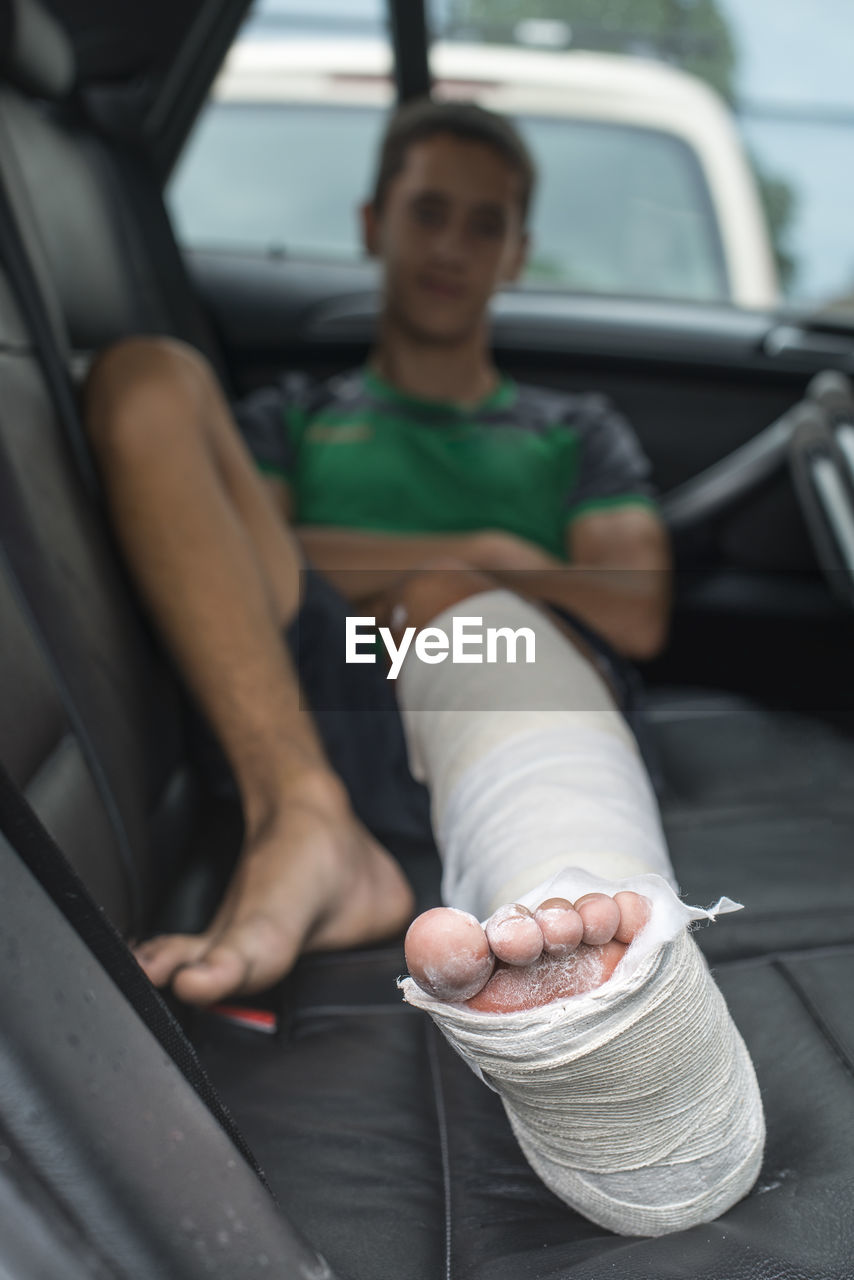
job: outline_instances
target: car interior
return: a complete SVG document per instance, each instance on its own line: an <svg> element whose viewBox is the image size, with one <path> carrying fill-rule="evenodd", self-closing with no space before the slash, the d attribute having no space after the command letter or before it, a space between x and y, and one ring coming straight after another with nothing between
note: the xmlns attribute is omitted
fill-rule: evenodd
<svg viewBox="0 0 854 1280"><path fill-rule="evenodd" d="M522 381L607 392L632 421L652 462L678 564L672 635L666 653L643 667L667 839L685 900L705 904L725 893L747 907L696 933L755 1063L769 1127L764 1166L752 1193L715 1222L655 1240L615 1236L572 1212L543 1187L518 1150L496 1094L484 1089L421 1013L401 1003L402 940L360 951L306 955L286 980L230 1017L179 1006L151 989L125 944L157 931L204 927L240 847L241 815L233 794L211 789L198 757L197 716L132 587L115 546L79 414L82 377L97 350L127 334L171 334L204 352L233 396L295 368L322 377L364 359L378 310L375 268L180 249L163 201L163 185L248 6L247 0L127 0L0 0L0 951L0 1273L21 1280L52 1277L339 1277L343 1280L615 1280L829 1280L854 1276L854 702L851 673L854 483L841 432L853 419L854 331L831 317L513 288L496 301L493 336L499 364ZM422 0L389 0L397 94L406 99L429 89L427 24ZM376 833L402 858L423 909L440 901L436 851L393 829Z"/></svg>

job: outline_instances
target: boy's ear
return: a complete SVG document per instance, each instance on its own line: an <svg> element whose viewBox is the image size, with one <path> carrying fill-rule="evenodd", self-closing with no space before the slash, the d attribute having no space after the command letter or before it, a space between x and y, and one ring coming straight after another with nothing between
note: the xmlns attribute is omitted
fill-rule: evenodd
<svg viewBox="0 0 854 1280"><path fill-rule="evenodd" d="M379 220L374 201L367 201L360 206L359 213L363 246L369 256L374 257L379 257Z"/></svg>
<svg viewBox="0 0 854 1280"><path fill-rule="evenodd" d="M504 282L513 283L519 278L525 268L530 247L530 236L528 230L523 230L520 235L517 244L509 256L503 275Z"/></svg>

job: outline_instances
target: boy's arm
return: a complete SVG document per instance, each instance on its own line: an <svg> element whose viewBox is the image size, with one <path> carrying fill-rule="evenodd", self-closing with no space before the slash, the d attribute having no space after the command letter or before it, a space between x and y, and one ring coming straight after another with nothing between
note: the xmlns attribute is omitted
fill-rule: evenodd
<svg viewBox="0 0 854 1280"><path fill-rule="evenodd" d="M663 648L667 634L671 600L672 570L669 540L665 526L651 508L638 505L581 515L567 526L566 545L569 566L532 547L531 551L544 559L541 568L495 569L495 574L506 585L527 596L561 605L579 616L628 658L651 659Z"/></svg>
<svg viewBox="0 0 854 1280"><path fill-rule="evenodd" d="M295 530L308 559L350 600L370 599L389 589L408 572L445 558L491 573L509 588L527 596L565 606L601 633L617 650L632 658L649 659L661 650L666 637L671 597L671 561L668 535L658 516L647 506L628 506L580 515L567 526L566 543L569 565L519 537L499 531L423 534L380 533L340 527L302 526ZM267 478L278 509L286 520L292 511L288 487L282 480Z"/></svg>
<svg viewBox="0 0 854 1280"><path fill-rule="evenodd" d="M482 567L487 540L479 532L402 534L391 532L373 532L348 527L303 525L294 527L294 531L308 560L348 599L355 600L372 597L390 588L407 573L440 560L458 561L461 567ZM289 525L293 523L294 505L290 487L282 478L267 474L264 479L278 512Z"/></svg>
<svg viewBox="0 0 854 1280"><path fill-rule="evenodd" d="M408 572L443 558L491 573L499 582L523 595L564 606L595 628L619 651L632 658L649 659L661 651L667 634L671 589L671 563L668 537L664 526L651 509L635 506L580 516L567 529L567 551L573 562L569 566L536 546L510 534L489 531L443 535L368 533L359 530L311 527L296 530L309 559L348 599L373 597L386 590Z"/></svg>
<svg viewBox="0 0 854 1280"><path fill-rule="evenodd" d="M448 534L377 532L334 526L298 526L295 531L308 560L348 599L355 600L371 597L388 590L409 572L442 561L458 562L461 568L478 566L480 534L465 532Z"/></svg>

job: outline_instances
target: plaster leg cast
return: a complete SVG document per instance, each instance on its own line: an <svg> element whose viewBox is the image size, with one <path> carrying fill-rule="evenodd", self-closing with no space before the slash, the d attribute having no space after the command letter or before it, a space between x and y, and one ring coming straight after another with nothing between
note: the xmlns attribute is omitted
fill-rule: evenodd
<svg viewBox="0 0 854 1280"><path fill-rule="evenodd" d="M448 630L453 613L482 615L485 623L536 627L537 664L518 669L406 663L398 685L413 767L431 784L435 828L443 858L444 907L416 919L406 942L411 974L401 984L406 1000L428 1012L455 1048L500 1096L522 1150L538 1175L564 1201L597 1223L623 1235L660 1235L712 1220L744 1196L757 1178L765 1140L762 1106L750 1057L687 926L739 907L724 897L711 909L689 908L679 900L652 792L633 738L595 670L542 612L508 592L480 594L435 620Z"/></svg>

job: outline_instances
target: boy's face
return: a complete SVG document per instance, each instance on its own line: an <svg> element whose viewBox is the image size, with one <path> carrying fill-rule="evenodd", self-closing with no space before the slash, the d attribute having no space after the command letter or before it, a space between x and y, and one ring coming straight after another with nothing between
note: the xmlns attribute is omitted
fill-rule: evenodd
<svg viewBox="0 0 854 1280"><path fill-rule="evenodd" d="M365 243L368 251L383 262L385 282L384 297L386 319L422 342L452 346L470 339L483 323L489 298L501 284L515 279L523 266L527 240L522 223L519 193L520 177L498 152L486 144L459 139L449 134L438 134L408 147L403 168L387 185L381 209L369 204L362 210Z"/></svg>

